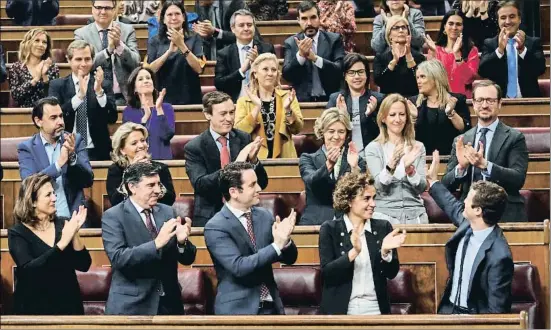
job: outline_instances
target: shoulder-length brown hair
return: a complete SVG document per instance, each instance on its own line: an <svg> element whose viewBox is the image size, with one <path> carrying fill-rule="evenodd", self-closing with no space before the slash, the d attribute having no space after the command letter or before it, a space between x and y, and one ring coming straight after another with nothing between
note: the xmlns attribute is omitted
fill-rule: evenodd
<svg viewBox="0 0 551 330"><path fill-rule="evenodd" d="M51 56L52 43L49 34L42 28L35 28L28 31L25 35L20 43L19 47L18 56L19 61L23 63L27 63L29 59L31 52L31 47L34 42L38 37L39 35L44 34L47 39L47 46L44 54L42 55L41 60L44 60Z"/></svg>
<svg viewBox="0 0 551 330"><path fill-rule="evenodd" d="M335 210L347 213L350 211L350 204L355 197L363 193L365 188L368 186L374 186L374 179L367 173L361 173L349 172L342 176L337 183L333 195L333 206Z"/></svg>
<svg viewBox="0 0 551 330"><path fill-rule="evenodd" d="M403 104L405 108L406 114L406 122L402 134L407 145L412 146L415 144L415 134L414 125L412 120L410 111L406 99L401 95L396 93L394 94L390 94L386 96L381 104L379 111L377 115L377 123L379 127L380 131L379 136L374 140L382 144L386 143L389 139L388 129L385 123L383 123L383 119L387 117L391 107L394 103L398 102Z"/></svg>
<svg viewBox="0 0 551 330"><path fill-rule="evenodd" d="M49 183L53 185L53 180L46 174L37 173L29 176L23 180L14 208L14 217L15 223L19 222L28 224L33 227L39 222L35 210L34 203L36 203L38 196L38 190L46 184ZM53 215L50 220L51 222L53 219Z"/></svg>

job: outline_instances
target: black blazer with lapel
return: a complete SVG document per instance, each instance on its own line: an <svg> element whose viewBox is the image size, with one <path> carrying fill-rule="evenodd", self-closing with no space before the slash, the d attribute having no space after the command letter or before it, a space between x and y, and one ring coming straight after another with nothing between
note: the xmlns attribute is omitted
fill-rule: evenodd
<svg viewBox="0 0 551 330"><path fill-rule="evenodd" d="M526 36L525 43L527 50L524 59L517 55L518 71L518 80L522 97L540 97L541 95L539 88L538 81L539 76L543 75L546 69L545 60L541 43L539 38L535 37ZM479 68L479 74L483 77L490 79L497 83L502 88L503 97L506 97L508 79L507 58L506 52L500 60L495 53L498 44L497 37L485 40Z"/></svg>
<svg viewBox="0 0 551 330"><path fill-rule="evenodd" d="M320 225L327 220L332 220L335 215L333 207L333 192L335 188L337 180L333 178L332 173L328 172L326 165L327 158L321 147L315 153L309 154L303 153L299 160L299 168L301 176L305 186L306 194L306 206L300 220L300 225ZM345 149L342 156L339 178L346 173L351 171L347 158L348 149ZM360 157L358 163L362 173L366 171L366 162Z"/></svg>
<svg viewBox="0 0 551 330"><path fill-rule="evenodd" d="M504 188L508 195L508 204L502 219L505 222L511 222L528 221L524 203L524 199L519 192L523 187L526 177L528 165L528 151L524 135L519 131L504 124L500 121L496 128L488 153L487 160L493 163L491 175L488 179ZM458 136L453 143L449 161L447 165L446 173L442 179L442 183L451 191L455 191L459 186L461 189L461 200L465 199L471 186L473 166L469 166L467 174L463 178L455 179L455 168L458 164L455 146ZM469 142L474 143L476 135L477 125L464 134L463 140L466 145Z"/></svg>
<svg viewBox="0 0 551 330"><path fill-rule="evenodd" d="M93 74L91 71L87 91L87 113L90 132L89 133L93 141L95 150L100 153L102 160L110 160L111 142L108 125L116 122L118 116L113 93L109 83L104 82L104 88L107 98L107 102L104 108L98 104L94 89L94 81ZM60 102L63 113L66 131L72 132L75 124L76 112L72 107L71 100L76 93L72 78L72 74L68 76L54 80L50 83L49 96L55 96Z"/></svg>
<svg viewBox="0 0 551 330"><path fill-rule="evenodd" d="M514 269L514 265L510 248L501 228L497 225L482 244L475 258L469 282L467 301L469 313L473 314L510 313L512 300L511 292ZM455 261L458 246L470 225L469 221L462 216L464 204L456 200L454 196L440 182L436 182L429 190L429 194L433 197L437 205L442 208L458 229L446 244L445 250L446 260L449 275L444 293L439 308L439 312L443 302L449 302L453 282L452 277L454 273Z"/></svg>
<svg viewBox="0 0 551 330"><path fill-rule="evenodd" d="M335 33L319 30L317 53L323 60L323 68L318 70L322 86L328 99L330 95L338 90L340 86L342 74L342 61L345 55L343 43L341 35ZM283 78L291 84L296 91L297 99L301 102L307 102L311 100L312 82L312 70L314 64L307 59L304 65L300 65L296 57L298 51L298 47L294 39L296 37L300 40L304 39L306 35L302 32L286 39L284 45L284 55L285 57L282 72Z"/></svg>
<svg viewBox="0 0 551 330"><path fill-rule="evenodd" d="M223 206L222 200L223 196L220 190L219 181L219 172L221 168L220 159L220 153L216 144L209 130L208 129L185 145L184 149L186 164L185 162L186 171L194 190L194 209L193 226L204 227L207 221L215 215ZM232 129L229 140L231 161L235 161L240 151L251 142L251 138L249 134L236 129ZM255 169L259 186L263 189L268 185L268 177L266 172L261 163L259 162Z"/></svg>
<svg viewBox="0 0 551 330"><path fill-rule="evenodd" d="M325 221L320 228L319 239L319 253L322 275L322 298L320 306L322 314L347 314L348 306L351 297L354 272L354 262L349 262L348 251L353 248L350 239L350 234L347 230L342 214L334 220ZM370 219L372 232L365 231L366 239L370 257L375 289L381 314L391 314L390 302L387 290L387 279L393 279L399 271L399 262L397 250L392 250L392 260L388 262L383 261L381 255L382 240L393 230L391 224L385 220Z"/></svg>
<svg viewBox="0 0 551 330"><path fill-rule="evenodd" d="M379 109L383 99L384 99L385 95L371 90L367 90L364 94L360 96L359 100L360 124L364 148L379 135L380 131L376 120ZM350 118L352 118L352 99L349 93L340 92L336 92L330 95L329 100L326 105L326 109L336 107L336 102L339 95L341 94L345 96L345 100ZM374 96L377 100L377 105L376 109L366 116L365 112L371 96Z"/></svg>
<svg viewBox="0 0 551 330"><path fill-rule="evenodd" d="M240 74L239 70L241 66L239 56L239 50L236 43L232 43L221 50L217 52L217 60L215 68L215 86L217 90L225 92L231 96L233 101L236 102L239 96L241 90L242 82L245 78ZM275 50L273 45L255 40L253 42L253 47L256 46L259 54L266 53L270 53L275 54Z"/></svg>

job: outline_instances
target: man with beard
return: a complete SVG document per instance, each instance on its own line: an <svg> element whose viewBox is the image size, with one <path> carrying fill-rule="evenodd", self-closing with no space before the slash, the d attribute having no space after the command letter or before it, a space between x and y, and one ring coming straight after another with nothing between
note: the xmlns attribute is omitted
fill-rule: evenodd
<svg viewBox="0 0 551 330"><path fill-rule="evenodd" d="M284 44L285 56L283 67L283 78L291 83L296 92L297 99L301 102L318 102L327 101L330 95L338 90L340 86L340 78L342 74L342 63L345 53L342 39L339 34L319 30L320 24L319 9L315 3L310 1L302 1L297 8L299 15L298 19L302 32L286 39Z"/></svg>
<svg viewBox="0 0 551 330"><path fill-rule="evenodd" d="M499 1L497 13L500 32L498 36L485 40L480 63L479 72L481 76L495 81L505 93L504 97L510 98L533 97L541 96L538 83L538 77L545 73L546 67L542 46L539 38L527 36L525 32L519 29L521 22L521 16L519 4L513 0Z"/></svg>
<svg viewBox="0 0 551 330"><path fill-rule="evenodd" d="M184 311L177 271L178 264L191 265L195 260L196 248L188 239L191 229L191 220L186 217L184 223L172 207L157 202L165 189L160 181L158 164L146 162L137 162L127 168L123 177L123 191L128 197L125 201L111 208L104 213L102 220L102 238L106 253L111 263L112 271L112 279L106 305L105 314L146 315L183 315Z"/></svg>
<svg viewBox="0 0 551 330"><path fill-rule="evenodd" d="M257 156L261 146L262 138L258 137L252 142L249 134L233 128L235 117L235 106L230 96L222 92L216 91L205 94L203 98L203 112L209 123L209 128L184 146L184 153L186 171L194 190L194 226L202 227L223 207L223 195L220 189L219 174L221 169L231 162L235 161L244 162L248 161L252 163L258 180L258 185L263 189L268 185L268 176Z"/></svg>
<svg viewBox="0 0 551 330"><path fill-rule="evenodd" d="M56 202L57 216L71 218L71 214L85 204L83 189L92 186L94 175L87 154L85 142L80 134L65 132L65 127L62 110L58 101L55 97L47 97L38 101L32 111L32 120L34 124L40 131L28 140L18 145L18 158L21 180L31 175L37 173L47 174L55 181L54 188L57 197Z"/></svg>
<svg viewBox="0 0 551 330"><path fill-rule="evenodd" d="M465 200L472 183L482 180L496 183L503 187L507 193L508 203L501 221L508 222L528 221L523 198L519 192L525 182L528 164L528 151L524 135L517 130L502 123L498 118L502 103L500 86L491 81L483 80L473 85L473 107L478 119L477 125L462 135L456 138L452 147L451 157L447 165L446 173L442 179L442 183L452 192L456 191L457 187L461 186L461 201Z"/></svg>

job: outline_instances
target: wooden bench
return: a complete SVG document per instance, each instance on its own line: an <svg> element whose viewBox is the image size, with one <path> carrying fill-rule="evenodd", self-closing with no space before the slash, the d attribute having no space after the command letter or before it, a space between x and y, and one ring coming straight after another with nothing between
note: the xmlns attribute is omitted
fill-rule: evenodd
<svg viewBox="0 0 551 330"><path fill-rule="evenodd" d="M402 315L398 317L390 315L370 316L327 316L323 315L251 316L98 316L91 317L83 316L15 316L7 315L2 317L1 324L3 329L40 328L49 328L110 329L114 328L125 329L149 329L153 328L172 329L210 329L214 328L235 329L271 329L275 328L292 329L306 327L312 329L330 329L350 327L356 329L378 329L382 328L401 329L422 328L426 329L459 328L484 329L490 328L501 329L528 329L527 325L528 319L525 311L519 314L485 315Z"/></svg>
<svg viewBox="0 0 551 330"><path fill-rule="evenodd" d="M445 287L448 276L444 252L445 244L457 229L452 225L446 224L439 225L402 225L398 227L407 231L407 238L405 244L399 251L399 255L401 267L409 269L413 275L414 286L417 298L415 302L416 312L420 314L431 314L436 313L436 308ZM514 260L516 264L529 263L538 269L538 276L541 286L539 297L541 304L542 317L545 321L546 329L549 325L549 220L541 223L504 223L500 225L510 245ZM295 228L292 237L298 249L298 259L293 267L310 267L319 265L318 239L319 233L319 226L304 226ZM110 264L102 245L101 230L97 229L82 229L81 236L91 255L93 266L102 267ZM203 228L193 228L191 240L197 247L197 256L193 266L204 270L215 285L216 279L211 259L204 242ZM5 288L11 288L13 283L13 260L9 254L6 237L7 231L3 229L0 233L0 242L3 280ZM275 268L286 267L279 264L273 264Z"/></svg>

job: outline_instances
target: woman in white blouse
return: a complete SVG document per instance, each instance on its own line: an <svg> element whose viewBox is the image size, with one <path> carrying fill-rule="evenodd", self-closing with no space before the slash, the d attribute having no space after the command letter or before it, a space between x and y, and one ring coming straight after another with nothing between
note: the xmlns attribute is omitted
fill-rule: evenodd
<svg viewBox="0 0 551 330"><path fill-rule="evenodd" d="M405 98L398 94L389 94L382 103L377 118L380 131L380 135L365 148L365 157L369 171L374 178L377 195L375 199L377 204L373 218L387 220L393 224L421 224L428 223L428 217L420 195L426 188L425 163L425 146L420 142L415 140L415 132L408 104Z"/></svg>
<svg viewBox="0 0 551 330"><path fill-rule="evenodd" d="M393 230L392 226L387 220L377 220L372 218L375 206L374 198L376 194L373 179L367 174L354 172L346 174L340 178L333 194L333 202L335 210L339 215L333 220L329 220L321 225L319 237L319 250L323 287L320 308L322 314L370 315L390 314L390 303L387 291L387 280L395 277L399 270L398 254L396 249L402 245L407 237L404 230L401 234L398 229Z"/></svg>

